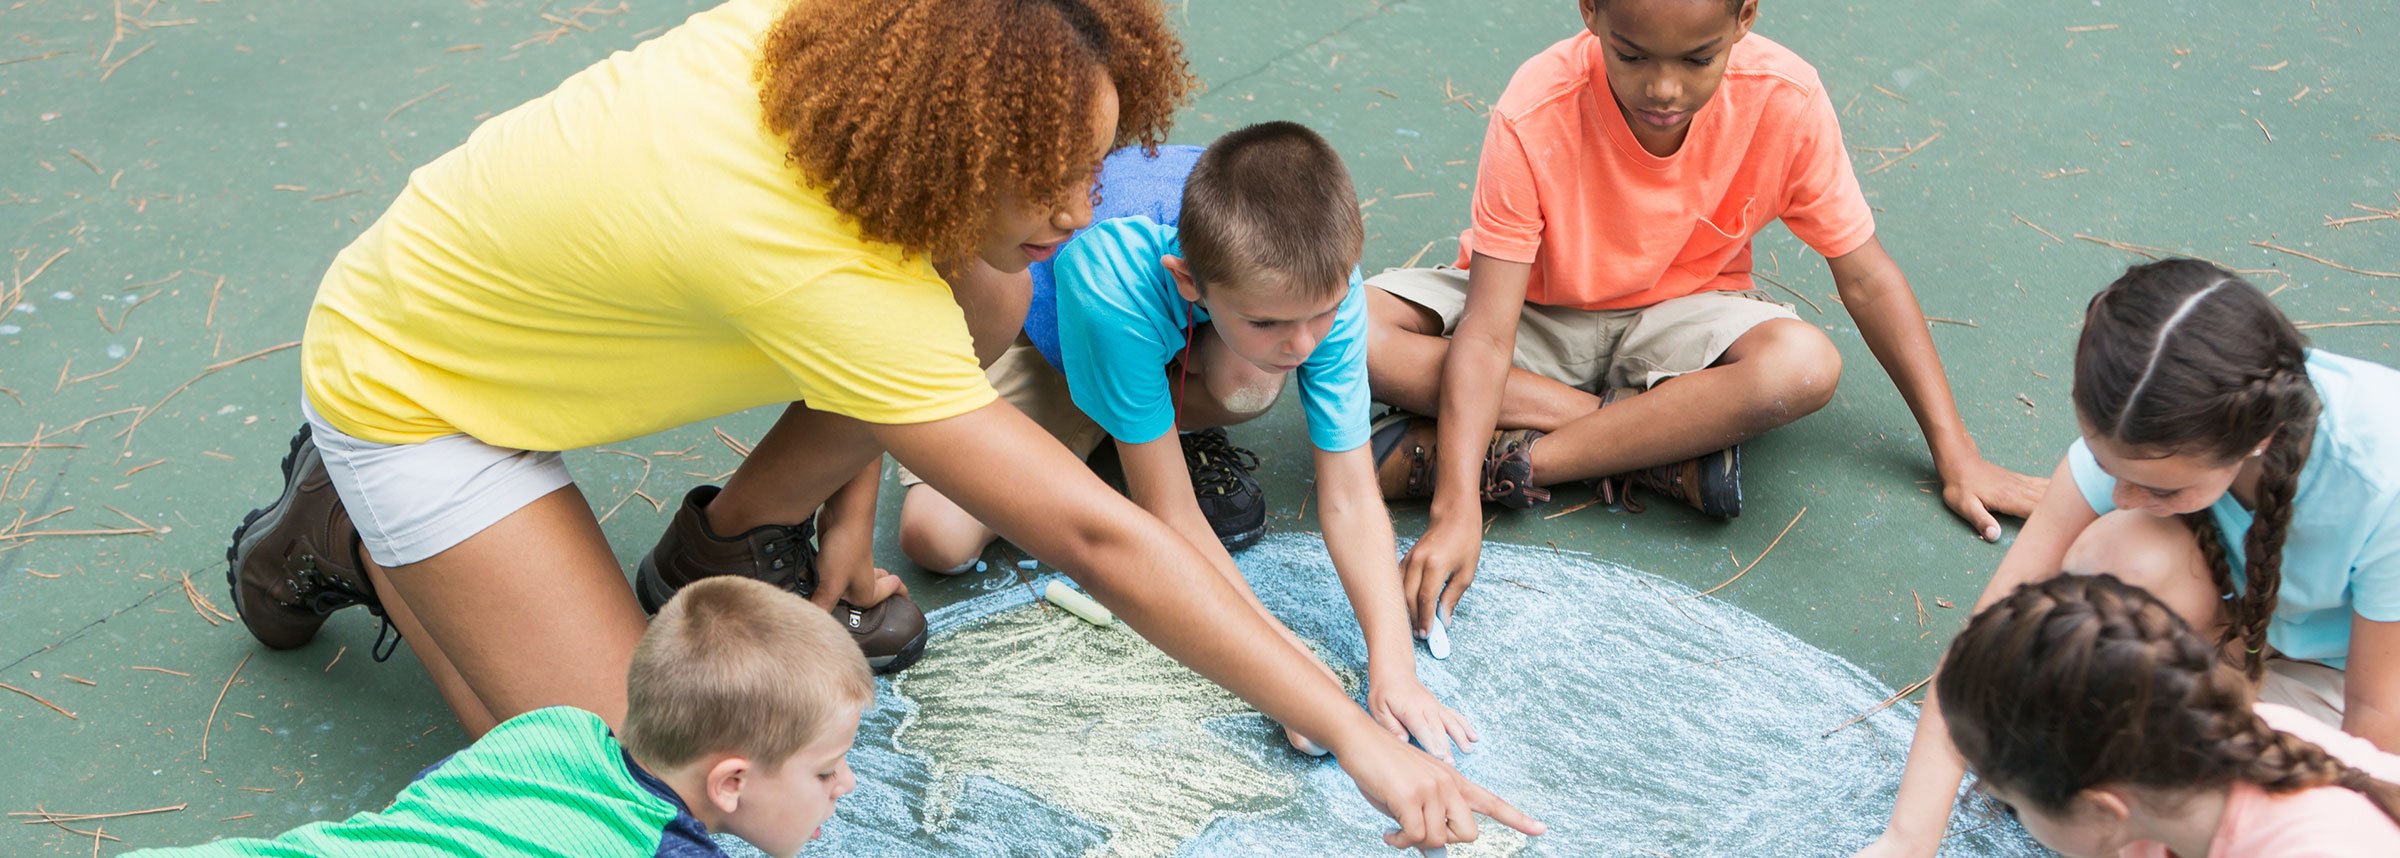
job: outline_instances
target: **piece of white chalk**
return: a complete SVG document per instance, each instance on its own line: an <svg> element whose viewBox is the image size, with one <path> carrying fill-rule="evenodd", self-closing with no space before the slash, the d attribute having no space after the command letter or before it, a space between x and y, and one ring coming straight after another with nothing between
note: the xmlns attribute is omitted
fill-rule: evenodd
<svg viewBox="0 0 2400 858"><path fill-rule="evenodd" d="M1073 589L1061 581L1052 580L1044 589L1044 599L1092 624L1105 627L1114 625L1115 618L1109 610L1084 594Z"/></svg>
<svg viewBox="0 0 2400 858"><path fill-rule="evenodd" d="M1450 654L1450 643L1443 618L1437 611L1430 624L1426 641L1427 650L1435 659L1446 660Z"/></svg>
<svg viewBox="0 0 2400 858"><path fill-rule="evenodd" d="M1422 858L1446 858L1446 847L1429 847L1421 849Z"/></svg>
<svg viewBox="0 0 2400 858"><path fill-rule="evenodd" d="M1030 571L1038 568L1038 561L1030 559L1018 561L1017 566L1020 569Z"/></svg>

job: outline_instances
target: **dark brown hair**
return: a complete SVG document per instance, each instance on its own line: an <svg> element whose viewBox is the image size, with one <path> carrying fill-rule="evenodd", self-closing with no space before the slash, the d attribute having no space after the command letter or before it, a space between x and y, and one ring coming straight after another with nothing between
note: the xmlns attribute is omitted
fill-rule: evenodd
<svg viewBox="0 0 2400 858"><path fill-rule="evenodd" d="M2097 786L2124 785L2175 791L2224 787L2241 780L2275 794L2336 785L2356 791L2400 822L2400 789L2341 762L2313 743L2274 729L2253 711L2253 686L2173 612L2149 593L2109 575L2063 575L2025 585L1977 615L1950 647L1939 671L1938 699L1953 742L1977 776L2050 814L2064 813L2075 795Z"/></svg>
<svg viewBox="0 0 2400 858"><path fill-rule="evenodd" d="M1163 140L1192 83L1179 43L1155 0L806 0L792 3L767 34L756 73L766 125L788 143L787 159L871 240L944 259L971 251L1003 191L1017 190L1037 205L1057 205L1085 189L1101 153L1090 151L1096 73L1104 72L1117 91L1120 118L1109 150L1136 143L1150 149Z"/></svg>
<svg viewBox="0 0 2400 858"><path fill-rule="evenodd" d="M1362 216L1352 183L1339 155L1322 137L1296 122L1269 122L1248 126L1220 137L1201 154L1184 186L1178 230L1184 257L1201 288L1263 278L1313 298L1346 291L1350 273L1360 259L1363 243Z"/></svg>
<svg viewBox="0 0 2400 858"><path fill-rule="evenodd" d="M850 708L870 706L876 689L864 657L845 629L824 610L794 594L753 579L730 575L705 578L681 589L655 616L634 652L629 673L627 712L620 735L622 745L646 766L675 767L718 751L741 755L772 771L833 729Z"/></svg>
<svg viewBox="0 0 2400 858"><path fill-rule="evenodd" d="M2309 451L2320 403L2304 366L2307 341L2260 290L2236 275L2209 263L2188 259L2170 259L2133 267L2091 300L2077 350L2072 397L2085 429L2126 448L2160 456L2197 453L2223 465L2238 461L2267 441L2252 523L2244 542L2245 570L2238 598L2227 600L2228 622L2220 644L2241 643L2243 668L2255 679L2262 668L2267 629L2281 584L2281 551L2292 515L2291 503ZM2209 509L2181 517L2194 532L2219 592L2236 594L2222 535Z"/></svg>

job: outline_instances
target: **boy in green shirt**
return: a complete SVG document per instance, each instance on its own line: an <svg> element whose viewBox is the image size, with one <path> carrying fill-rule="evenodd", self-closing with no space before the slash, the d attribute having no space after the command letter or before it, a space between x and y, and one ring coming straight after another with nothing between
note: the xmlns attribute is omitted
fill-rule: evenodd
<svg viewBox="0 0 2400 858"><path fill-rule="evenodd" d="M794 855L818 835L838 800L857 786L845 758L875 687L861 653L838 622L793 594L741 576L717 576L686 585L658 614L633 653L624 732L614 736L597 715L568 706L540 709L509 719L467 748L424 771L384 810L298 828L272 839L227 839L193 847L136 852L145 856L340 856L553 854L587 856L721 856L711 832L730 833L779 858Z"/></svg>

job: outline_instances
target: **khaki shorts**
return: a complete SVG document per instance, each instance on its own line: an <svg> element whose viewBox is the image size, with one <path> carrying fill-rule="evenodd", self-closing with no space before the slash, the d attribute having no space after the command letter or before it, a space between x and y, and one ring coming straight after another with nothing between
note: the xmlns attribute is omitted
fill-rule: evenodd
<svg viewBox="0 0 2400 858"><path fill-rule="evenodd" d="M1086 457L1107 437L1105 431L1073 404L1065 375L1047 361L1031 343L1021 335L987 370L986 376L1002 398L1034 421L1078 457ZM924 482L903 465L897 467L897 478L904 489Z"/></svg>
<svg viewBox="0 0 2400 858"><path fill-rule="evenodd" d="M1764 321L1799 318L1792 308L1756 290L1740 291L1706 291L1635 309L1587 310L1532 304L1523 305L1512 362L1519 368L1581 389L1623 388L1646 389L1659 381L1711 367L1737 339ZM1441 318L1443 336L1452 335L1466 302L1467 270L1445 266L1430 268L1390 269L1365 282L1434 312Z"/></svg>
<svg viewBox="0 0 2400 858"><path fill-rule="evenodd" d="M2260 702L2280 704L2297 710L2336 728L2341 728L2345 706L2346 672L2315 661L2290 659L2270 650L2258 694Z"/></svg>

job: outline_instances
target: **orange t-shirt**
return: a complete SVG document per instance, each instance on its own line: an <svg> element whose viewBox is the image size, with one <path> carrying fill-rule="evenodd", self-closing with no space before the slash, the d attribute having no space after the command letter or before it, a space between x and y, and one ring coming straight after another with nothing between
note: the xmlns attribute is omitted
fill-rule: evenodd
<svg viewBox="0 0 2400 858"><path fill-rule="evenodd" d="M2400 826L2359 793L2341 786L2323 786L2277 796L2247 782L2234 784L2207 853L2214 858L2384 858L2400 854ZM2255 709L2273 728L2319 745L2335 758L2378 779L2400 783L2400 757L2384 752L2365 740L2316 721L2299 711L2272 704L2258 704ZM2162 843L2143 841L2124 847L2119 858L2175 858Z"/></svg>
<svg viewBox="0 0 2400 858"><path fill-rule="evenodd" d="M1476 253L1533 266L1527 302L1589 310L1643 307L1704 290L1752 289L1750 240L1767 222L1780 217L1797 236L1828 258L1846 255L1874 236L1873 219L1843 145L1836 113L1813 67L1788 49L1755 33L1732 46L1723 83L1695 117L1680 150L1667 157L1652 156L1636 141L1610 90L1603 63L1606 46L1587 30L1556 44L1522 65L1494 107L1480 158L1471 227L1461 236L1460 267Z"/></svg>

